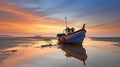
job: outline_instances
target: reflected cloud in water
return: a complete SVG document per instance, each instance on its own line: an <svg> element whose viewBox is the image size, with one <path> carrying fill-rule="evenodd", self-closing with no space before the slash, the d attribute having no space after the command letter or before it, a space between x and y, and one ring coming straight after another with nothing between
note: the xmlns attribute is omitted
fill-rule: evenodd
<svg viewBox="0 0 120 67"><path fill-rule="evenodd" d="M73 44L60 44L60 43L56 45L57 41L58 40L48 40L36 41L33 43L28 43L23 44L17 43L18 46L8 48L4 50L2 50L0 55L1 59L0 60L4 63L0 64L1 67L24 67L28 66L35 67L65 67L67 65L66 67L86 67L84 66L85 64L86 66L87 67L118 67L120 66L119 62L120 62L119 56L120 58L120 47L118 47L114 45L113 44L117 43L115 42L97 41L96 41L89 38L86 38L82 45L84 46ZM69 59L69 60L66 59L70 58ZM82 61L83 63L80 62ZM88 57L89 55L89 59ZM6 53L3 53L4 52Z"/></svg>

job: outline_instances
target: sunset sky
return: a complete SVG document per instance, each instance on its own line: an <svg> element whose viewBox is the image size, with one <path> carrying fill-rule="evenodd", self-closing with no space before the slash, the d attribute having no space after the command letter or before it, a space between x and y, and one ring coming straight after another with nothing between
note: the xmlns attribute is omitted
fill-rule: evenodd
<svg viewBox="0 0 120 67"><path fill-rule="evenodd" d="M80 29L82 26L82 24L86 24L87 30L87 36L96 36L94 37L101 36L120 36L120 0L0 0L0 35L4 35L23 36L29 36L38 35L40 34L44 36L56 36L57 33L59 33L63 32L64 27L65 29L64 17L67 17L68 21L68 25L71 27L75 27L76 29Z"/></svg>

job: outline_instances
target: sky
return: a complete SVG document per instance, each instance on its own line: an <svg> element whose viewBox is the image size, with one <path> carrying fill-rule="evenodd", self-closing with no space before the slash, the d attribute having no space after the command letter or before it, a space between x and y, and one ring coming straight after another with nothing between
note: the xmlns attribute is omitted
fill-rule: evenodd
<svg viewBox="0 0 120 67"><path fill-rule="evenodd" d="M57 33L62 33L65 26L64 18L67 17L68 25L71 27L75 27L76 29L77 30L81 28L83 24L86 24L87 36L89 37L93 36L97 37L99 36L104 37L102 36L107 37L120 36L120 0L0 0L0 35L4 35L21 36L32 36L36 35L51 36L56 36Z"/></svg>

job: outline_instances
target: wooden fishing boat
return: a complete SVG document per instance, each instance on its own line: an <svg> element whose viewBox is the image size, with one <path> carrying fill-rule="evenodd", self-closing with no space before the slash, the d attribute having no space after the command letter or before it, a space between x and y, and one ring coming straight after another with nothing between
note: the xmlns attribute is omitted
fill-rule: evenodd
<svg viewBox="0 0 120 67"><path fill-rule="evenodd" d="M60 43L78 43L82 44L83 41L85 37L86 32L85 27L85 23L81 29L71 33L63 33L57 34L57 38Z"/></svg>

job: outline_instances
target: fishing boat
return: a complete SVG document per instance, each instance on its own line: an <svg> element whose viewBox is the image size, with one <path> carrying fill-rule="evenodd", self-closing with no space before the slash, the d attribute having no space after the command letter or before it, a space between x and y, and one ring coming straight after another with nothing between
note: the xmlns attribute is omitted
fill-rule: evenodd
<svg viewBox="0 0 120 67"><path fill-rule="evenodd" d="M85 24L82 25L84 26L80 29L76 31L72 31L72 32L68 30L67 23L65 20L66 24L66 28L65 31L67 32L63 33L57 34L57 38L60 43L78 43L82 44L85 37L86 32L85 28Z"/></svg>

